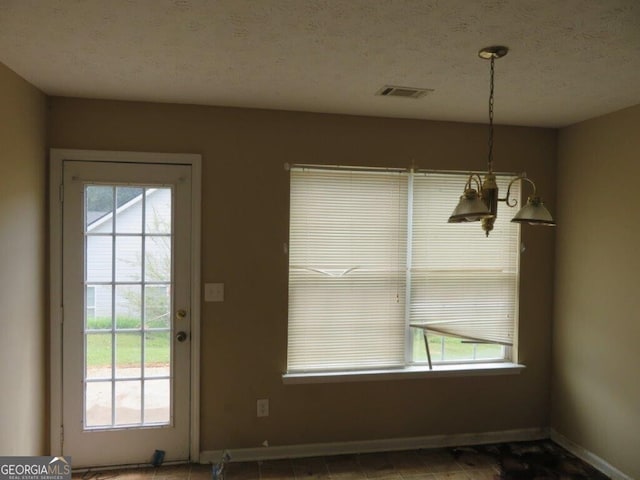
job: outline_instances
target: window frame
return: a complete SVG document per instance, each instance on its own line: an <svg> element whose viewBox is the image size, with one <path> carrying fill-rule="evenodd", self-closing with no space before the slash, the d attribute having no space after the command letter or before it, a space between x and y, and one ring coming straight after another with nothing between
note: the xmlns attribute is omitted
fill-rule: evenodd
<svg viewBox="0 0 640 480"><path fill-rule="evenodd" d="M451 359L442 359L434 362L430 369L426 360L415 360L413 351L415 330L410 324L411 289L412 274L411 253L413 241L412 234L413 182L417 173L454 175L460 178L460 185L464 186L464 180L469 172L433 170L421 170L417 172L413 170L304 165L298 165L289 168L316 170L328 170L358 172L374 171L399 172L406 174L408 189L407 209L405 213L408 227L406 240L407 246L406 258L407 262L405 292L406 307L404 317L405 330L404 349L405 356L404 365L400 367L363 369L358 367L333 369L291 369L289 361L290 345L287 349L287 370L283 375L283 382L288 383L309 383L364 380L394 378L409 378L429 376L456 375L490 375L510 373L519 373L525 367L515 362L518 324L520 267L520 226L517 224L517 251L515 263L515 288L513 330L514 335L513 346L501 345L502 358L477 358ZM506 180L516 174L510 173L495 173ZM454 337L441 335L441 342ZM431 337L440 335L436 332L429 332ZM291 282L291 271L289 271L289 279ZM292 320L289 314L288 323ZM421 331L418 335L422 337Z"/></svg>

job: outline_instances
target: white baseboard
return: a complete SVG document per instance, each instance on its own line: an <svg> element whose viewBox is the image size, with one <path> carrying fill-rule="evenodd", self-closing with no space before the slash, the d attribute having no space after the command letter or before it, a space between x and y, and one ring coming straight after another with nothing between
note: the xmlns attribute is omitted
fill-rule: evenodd
<svg viewBox="0 0 640 480"><path fill-rule="evenodd" d="M614 480L633 480L633 478L625 474L611 465L600 457L581 446L573 442L553 429L550 429L550 439L555 442L579 458L583 460Z"/></svg>
<svg viewBox="0 0 640 480"><path fill-rule="evenodd" d="M526 429L492 432L443 435L358 441L275 446L204 451L200 453L200 463L218 463L225 451L230 453L232 462L265 460L333 455L428 448L448 447L485 444L519 441L529 441L549 438L549 430L545 428Z"/></svg>

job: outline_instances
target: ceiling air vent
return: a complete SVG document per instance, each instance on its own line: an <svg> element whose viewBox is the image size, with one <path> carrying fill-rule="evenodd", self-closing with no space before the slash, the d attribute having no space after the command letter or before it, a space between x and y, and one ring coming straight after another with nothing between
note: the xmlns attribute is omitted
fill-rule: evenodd
<svg viewBox="0 0 640 480"><path fill-rule="evenodd" d="M397 86L386 85L376 92L376 95L392 97L397 97L418 99L433 91L433 89L420 88Z"/></svg>

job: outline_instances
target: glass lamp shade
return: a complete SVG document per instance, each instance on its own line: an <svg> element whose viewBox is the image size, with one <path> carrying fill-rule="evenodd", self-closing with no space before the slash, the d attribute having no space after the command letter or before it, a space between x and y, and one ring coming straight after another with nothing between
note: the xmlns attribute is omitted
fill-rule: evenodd
<svg viewBox="0 0 640 480"><path fill-rule="evenodd" d="M511 221L513 222L528 223L532 225L555 226L556 224L551 215L539 197L535 196L530 196L525 206L520 209Z"/></svg>
<svg viewBox="0 0 640 480"><path fill-rule="evenodd" d="M480 197L478 193L475 189L467 189L461 197L458 204L448 221L450 223L457 223L478 221L485 217L492 216L487 206Z"/></svg>

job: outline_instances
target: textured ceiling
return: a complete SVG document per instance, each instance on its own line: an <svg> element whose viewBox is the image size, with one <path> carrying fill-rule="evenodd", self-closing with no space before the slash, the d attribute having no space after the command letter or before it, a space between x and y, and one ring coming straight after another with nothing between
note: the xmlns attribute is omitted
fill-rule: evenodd
<svg viewBox="0 0 640 480"><path fill-rule="evenodd" d="M481 122L487 121L488 63L476 57L478 48L500 43L511 48L508 56L496 62L496 123L559 127L640 103L640 0L0 0L0 61L50 95L250 107L395 117ZM373 95L385 84L434 89L432 93L419 99L381 97Z"/></svg>

